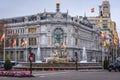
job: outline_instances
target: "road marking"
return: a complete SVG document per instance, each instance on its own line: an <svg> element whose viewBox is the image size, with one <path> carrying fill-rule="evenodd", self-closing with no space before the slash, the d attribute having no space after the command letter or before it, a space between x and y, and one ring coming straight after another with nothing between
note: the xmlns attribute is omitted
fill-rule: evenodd
<svg viewBox="0 0 120 80"><path fill-rule="evenodd" d="M39 73L41 74L38 73L33 75L36 76L42 76L49 75L58 74L65 73L69 73L67 72L55 72L51 73Z"/></svg>
<svg viewBox="0 0 120 80"><path fill-rule="evenodd" d="M42 77L46 77L44 76L39 76Z"/></svg>

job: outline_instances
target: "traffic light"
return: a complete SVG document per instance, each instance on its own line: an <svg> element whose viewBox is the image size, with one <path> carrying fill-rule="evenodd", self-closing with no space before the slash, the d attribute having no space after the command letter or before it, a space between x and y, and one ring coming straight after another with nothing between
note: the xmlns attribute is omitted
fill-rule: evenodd
<svg viewBox="0 0 120 80"><path fill-rule="evenodd" d="M75 54L75 60L76 70L78 70L78 64L77 66L78 59L78 55L76 51Z"/></svg>
<svg viewBox="0 0 120 80"><path fill-rule="evenodd" d="M29 57L29 61L33 61L34 59L34 57L32 53L31 53Z"/></svg>
<svg viewBox="0 0 120 80"><path fill-rule="evenodd" d="M29 51L29 55L30 53L29 57L29 61L34 61L34 54L31 52L32 48L30 46L28 49Z"/></svg>
<svg viewBox="0 0 120 80"><path fill-rule="evenodd" d="M28 58L30 62L30 76L32 76L32 63L34 59L34 56L32 52L31 53L32 48L30 47L27 49L29 50L29 54L30 54Z"/></svg>

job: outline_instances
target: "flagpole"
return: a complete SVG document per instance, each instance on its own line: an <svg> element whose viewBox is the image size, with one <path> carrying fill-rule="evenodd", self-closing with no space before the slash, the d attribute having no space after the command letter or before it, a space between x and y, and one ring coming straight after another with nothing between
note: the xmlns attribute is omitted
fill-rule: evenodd
<svg viewBox="0 0 120 80"><path fill-rule="evenodd" d="M116 60L117 58L117 43L116 46L116 56L115 60L118 61Z"/></svg>
<svg viewBox="0 0 120 80"><path fill-rule="evenodd" d="M115 47L114 49L115 45L113 48L113 61L114 63L114 59L115 55L114 53L115 51Z"/></svg>
<svg viewBox="0 0 120 80"><path fill-rule="evenodd" d="M27 43L26 45L26 63L27 61Z"/></svg>
<svg viewBox="0 0 120 80"><path fill-rule="evenodd" d="M5 60L5 37L4 39L4 62ZM5 34L5 33L4 32L4 34Z"/></svg>
<svg viewBox="0 0 120 80"><path fill-rule="evenodd" d="M5 63L5 40L6 34L5 33L5 29L2 30L4 31L2 37L4 40L4 46L3 44L4 48L3 54L4 52L3 56L4 54L3 59Z"/></svg>
<svg viewBox="0 0 120 80"><path fill-rule="evenodd" d="M16 58L16 45L15 48L15 63L17 63Z"/></svg>

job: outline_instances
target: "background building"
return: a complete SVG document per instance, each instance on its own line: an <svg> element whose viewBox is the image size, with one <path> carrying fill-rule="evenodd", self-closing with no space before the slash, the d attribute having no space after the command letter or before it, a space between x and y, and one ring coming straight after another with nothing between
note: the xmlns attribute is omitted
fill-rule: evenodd
<svg viewBox="0 0 120 80"><path fill-rule="evenodd" d="M7 22L4 26L5 32L4 32L6 35L4 39L4 49L3 53L1 53L3 56L3 60L7 59L8 57L11 61L20 62L27 62L28 60L29 53L27 49L30 47L32 48L32 51L35 56L35 61L39 60L43 60L46 57L50 57L54 50L56 50L55 45L57 44L61 45L61 49L62 47L62 43L65 43L66 49L69 54L69 59L73 59L75 55L76 51L78 53L79 61L83 58L82 57L83 47L87 48L86 49L88 59L86 59L90 62L94 60L97 62L101 61L103 56L102 51L103 46L104 48L104 57L108 58L111 53L113 56L113 50L114 52L116 48L115 45L117 45L119 41L118 40L118 35L117 35L115 22L111 21L110 12L110 6L109 1L103 1L103 3L100 7L99 6L100 10L99 16L95 17L86 17L86 15L83 17L74 17L70 16L68 12L64 13L63 14L60 10L60 3L56 3L56 12L48 12L44 11L43 13L40 13L33 15L18 17L3 19ZM101 32L104 33L105 37L105 44L101 39ZM94 8L93 11L91 12L94 12Z"/></svg>
<svg viewBox="0 0 120 80"><path fill-rule="evenodd" d="M106 44L105 50L109 53L109 57L113 59L114 60L117 56L118 53L117 52L119 40L118 35L116 28L116 23L115 22L111 20L111 16L110 7L109 1L103 1L102 5L99 6L99 15L95 17L88 17L88 19L90 22L91 23L95 25L99 28L100 28L101 32L103 32L105 36L105 40ZM94 12L94 10L91 11Z"/></svg>
<svg viewBox="0 0 120 80"><path fill-rule="evenodd" d="M92 61L92 59L96 59L94 60L99 61L101 60L101 56L100 41L100 30L95 26L91 25L87 19L87 17L84 17L84 20L81 21L78 17L70 17L72 16L68 15L68 12L64 13L60 12L60 3L56 3L56 12L49 12L43 11L45 12L34 15L19 17L5 19L6 22L8 23L3 26L6 28L5 33L6 34L5 41L5 45L4 60L8 58L12 60L10 61L28 61L28 58L29 54L27 50L30 47L32 47L32 52L34 53L35 57L35 61L38 59L43 60L45 57L50 57L50 56L53 52L51 51L56 49L55 46L57 44L62 45L63 41L65 43L66 49L69 54L69 58L71 59L74 58L75 54L75 52L77 52L79 57L79 60L81 60L82 52L84 46L86 49L87 54L88 58L88 61ZM38 58L38 54L41 55L39 57L41 58ZM39 53L38 53L38 49L40 50Z"/></svg>

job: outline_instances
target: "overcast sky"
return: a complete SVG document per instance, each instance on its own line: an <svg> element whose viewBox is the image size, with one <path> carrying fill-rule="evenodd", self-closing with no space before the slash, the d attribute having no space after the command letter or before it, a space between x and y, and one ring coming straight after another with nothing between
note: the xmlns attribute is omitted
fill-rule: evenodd
<svg viewBox="0 0 120 80"><path fill-rule="evenodd" d="M84 13L86 13L86 16L97 16L99 13L99 5L101 5L103 0L0 0L0 19L4 18L8 18L20 16L30 15L39 13L44 11L45 8L46 10L46 12L55 12L56 8L56 7L55 3L58 2L62 3L61 4L60 8L61 12L67 12L68 9L69 15L74 16L84 16ZM119 30L120 31L120 0L109 0L111 7L111 17L112 21L115 21L116 22L117 30ZM95 8L95 12L93 13L90 12L91 7L92 8ZM120 34L120 32L118 32L119 36Z"/></svg>

